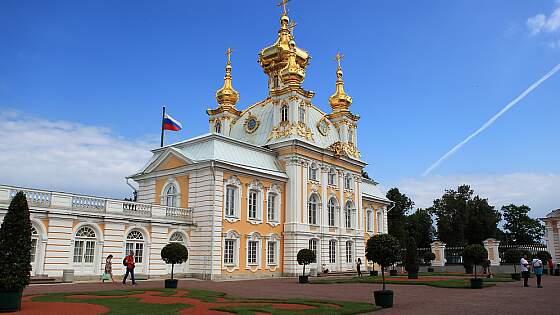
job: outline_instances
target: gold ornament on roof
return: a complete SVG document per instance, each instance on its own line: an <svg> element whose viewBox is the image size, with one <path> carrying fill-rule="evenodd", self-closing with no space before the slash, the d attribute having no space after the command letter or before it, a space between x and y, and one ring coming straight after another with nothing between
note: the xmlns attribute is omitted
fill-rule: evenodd
<svg viewBox="0 0 560 315"><path fill-rule="evenodd" d="M282 81L285 85L289 85L296 86L301 85L301 84L305 78L305 72L296 61L297 56L296 55L295 42L291 41L290 44L291 50L288 55L288 62L284 68L280 72L280 77Z"/></svg>
<svg viewBox="0 0 560 315"><path fill-rule="evenodd" d="M232 84L231 69L232 71L231 62L231 53L234 51L230 48L228 48L225 54L227 57L227 61L225 69L226 73L224 79L224 83L222 87L216 93L216 99L220 107L235 107L235 105L239 99L239 93L233 88Z"/></svg>
<svg viewBox="0 0 560 315"><path fill-rule="evenodd" d="M336 84L336 90L334 94L329 97L329 102L334 112L348 112L349 108L352 103L352 97L346 94L344 88L343 73L341 67L341 60L345 57L339 53L341 52L337 52L335 59L337 63L337 69L336 73L337 77Z"/></svg>
<svg viewBox="0 0 560 315"><path fill-rule="evenodd" d="M290 123L286 121L279 124L279 126L274 127L267 137L267 141L274 139L279 139L287 137L291 135L295 135L310 141L314 141L313 134L311 130L308 126L301 122Z"/></svg>
<svg viewBox="0 0 560 315"><path fill-rule="evenodd" d="M361 155L357 147L352 143L345 143L338 141L329 146L328 149L329 150L334 152L335 156L346 156L354 158L359 159Z"/></svg>

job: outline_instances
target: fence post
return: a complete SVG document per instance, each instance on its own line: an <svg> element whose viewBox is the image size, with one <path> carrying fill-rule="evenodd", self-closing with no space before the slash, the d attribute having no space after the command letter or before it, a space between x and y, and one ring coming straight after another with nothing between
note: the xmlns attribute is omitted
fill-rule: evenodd
<svg viewBox="0 0 560 315"><path fill-rule="evenodd" d="M493 238L489 238L483 241L483 243L485 248L488 252L488 260L490 260L490 265L493 266L500 266L499 247L500 242Z"/></svg>
<svg viewBox="0 0 560 315"><path fill-rule="evenodd" d="M446 244L438 240L436 240L430 244L432 253L434 253L436 259L432 261L432 266L437 267L444 267L446 262L445 257L445 250Z"/></svg>

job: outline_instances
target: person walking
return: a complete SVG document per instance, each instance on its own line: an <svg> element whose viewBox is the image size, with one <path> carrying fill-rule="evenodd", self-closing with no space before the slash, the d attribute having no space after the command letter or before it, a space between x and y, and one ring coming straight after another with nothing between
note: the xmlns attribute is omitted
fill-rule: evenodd
<svg viewBox="0 0 560 315"><path fill-rule="evenodd" d="M123 279L122 283L125 284L128 276L130 273L131 277L132 285L136 285L134 274L135 263L134 258L134 251L131 250L129 255L124 258L123 263L126 267L126 272Z"/></svg>
<svg viewBox="0 0 560 315"><path fill-rule="evenodd" d="M361 263L361 258L358 258L356 266L357 266L357 272L359 277L363 276L362 275L361 269L362 261Z"/></svg>
<svg viewBox="0 0 560 315"><path fill-rule="evenodd" d="M542 288L541 282L542 278L543 271L544 267L543 263L538 257L532 260L532 264L533 270L535 274L537 283L537 288Z"/></svg>
<svg viewBox="0 0 560 315"><path fill-rule="evenodd" d="M113 255L108 255L108 258L107 256L105 266L104 270L104 274L105 276L109 276L113 284L115 282L113 277L112 270L112 261ZM103 281L107 280L109 279L104 278Z"/></svg>
<svg viewBox="0 0 560 315"><path fill-rule="evenodd" d="M527 260L527 255L523 255L523 256L520 261L521 269L522 276L524 280L524 287L529 287L528 282L529 275L530 277L528 266L529 268L529 263Z"/></svg>

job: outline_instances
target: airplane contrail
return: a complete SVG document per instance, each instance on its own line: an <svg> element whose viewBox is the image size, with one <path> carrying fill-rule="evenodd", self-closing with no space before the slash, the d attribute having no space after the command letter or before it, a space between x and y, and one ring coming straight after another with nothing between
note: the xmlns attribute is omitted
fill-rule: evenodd
<svg viewBox="0 0 560 315"><path fill-rule="evenodd" d="M428 168L423 172L422 177L427 175L436 168L444 161L447 159L472 139L486 129L493 123L501 116L532 92L536 88L560 70L560 63L551 70L546 74L530 86L518 96L492 117L479 128L465 139L456 145Z"/></svg>

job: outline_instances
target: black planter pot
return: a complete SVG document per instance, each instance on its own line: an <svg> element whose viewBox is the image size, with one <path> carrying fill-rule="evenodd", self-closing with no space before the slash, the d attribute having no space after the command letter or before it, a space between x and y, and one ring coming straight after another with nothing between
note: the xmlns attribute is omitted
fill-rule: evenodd
<svg viewBox="0 0 560 315"><path fill-rule="evenodd" d="M418 279L418 272L414 273L408 273L408 279Z"/></svg>
<svg viewBox="0 0 560 315"><path fill-rule="evenodd" d="M517 281L521 280L521 275L518 273L513 273L512 272L511 277L513 280L517 280Z"/></svg>
<svg viewBox="0 0 560 315"><path fill-rule="evenodd" d="M0 291L0 312L13 312L21 310L22 289L14 291Z"/></svg>
<svg viewBox="0 0 560 315"><path fill-rule="evenodd" d="M177 288L178 283L178 279L165 279L165 288Z"/></svg>
<svg viewBox="0 0 560 315"><path fill-rule="evenodd" d="M308 277L309 276L299 276L299 283L302 284L307 283L309 282Z"/></svg>
<svg viewBox="0 0 560 315"><path fill-rule="evenodd" d="M483 279L481 278L474 278L470 279L470 287L473 289L482 289L483 287Z"/></svg>
<svg viewBox="0 0 560 315"><path fill-rule="evenodd" d="M391 269L390 272L390 274L388 275L393 276L397 276L397 270L395 269Z"/></svg>
<svg viewBox="0 0 560 315"><path fill-rule="evenodd" d="M429 272L434 272L434 268L432 267L428 267L427 270Z"/></svg>
<svg viewBox="0 0 560 315"><path fill-rule="evenodd" d="M393 306L393 295L394 295L392 290L377 290L379 291L374 291L374 296L375 304L378 306L385 308L389 308Z"/></svg>
<svg viewBox="0 0 560 315"><path fill-rule="evenodd" d="M378 276L378 272L379 271L373 270L371 271L370 271L369 275L372 276Z"/></svg>

